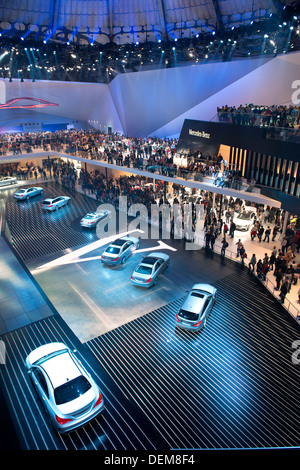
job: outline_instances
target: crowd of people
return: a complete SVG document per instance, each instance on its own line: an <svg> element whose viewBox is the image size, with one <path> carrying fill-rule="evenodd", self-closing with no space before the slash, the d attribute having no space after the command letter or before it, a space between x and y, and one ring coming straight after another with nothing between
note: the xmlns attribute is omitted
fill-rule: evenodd
<svg viewBox="0 0 300 470"><path fill-rule="evenodd" d="M17 134L0 134L0 154L5 155L10 152L16 155L35 152L41 149L45 152L55 151L78 156L95 160L99 160L116 165L141 169L168 176L178 176L186 179L192 175L195 179L201 180L205 176L215 177L227 163L221 155L204 154L200 151L188 149L184 150L178 148L179 139L168 138L164 139L152 137L148 138L132 138L116 133L108 134L96 129L83 130L72 129L52 132L34 132ZM231 171L227 167L225 184L229 187L240 189L241 182L240 171ZM185 164L179 165L175 157L184 157Z"/></svg>
<svg viewBox="0 0 300 470"><path fill-rule="evenodd" d="M293 285L297 285L300 272L300 263L295 261L296 256L300 251L300 231L290 226L287 227L284 235L280 237L280 249L274 243L282 232L283 224L283 215L281 210L257 204L254 206L257 215L253 221L253 225L250 230L250 237L251 241L257 240L259 242L273 243L271 251L271 254L265 253L263 258L258 258L256 254L248 255L245 245L240 238L234 243L236 250L236 258L239 258L242 265L247 261L249 272L255 273L260 280L265 281L269 272L273 271L276 283L275 290L280 292L280 300L283 304L286 296ZM220 238L221 253L221 257L225 258L226 250L229 246L228 239L234 239L236 228L234 221L234 214L243 211L244 207L243 202L238 199L229 198L227 201L225 197L224 209L221 216L217 217L215 211L207 210L204 225L205 234L204 237L206 249L213 250L217 239ZM300 288L298 294L300 304Z"/></svg>
<svg viewBox="0 0 300 470"><path fill-rule="evenodd" d="M246 104L247 105L231 106L225 105L217 108L218 117L220 122L228 122L234 124L261 126L300 129L300 107L296 105L278 105L266 106L262 105Z"/></svg>

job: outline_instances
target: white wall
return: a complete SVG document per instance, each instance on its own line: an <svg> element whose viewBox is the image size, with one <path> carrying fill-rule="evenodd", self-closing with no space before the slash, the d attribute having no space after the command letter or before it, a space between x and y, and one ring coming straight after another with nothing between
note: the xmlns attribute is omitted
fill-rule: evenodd
<svg viewBox="0 0 300 470"><path fill-rule="evenodd" d="M60 123L76 121L86 122L91 121L94 126L106 130L110 126L114 129L122 132L122 128L108 86L104 84L97 84L66 82L46 81L36 81L26 80L21 83L19 79L11 82L7 80L1 80L0 83L5 83L6 93L6 101L16 98L39 98L56 104L59 106L48 106L44 108L28 109L14 109L0 110L0 128L6 125L11 127L14 122L17 126L22 122L31 122L38 120L48 123ZM24 99L15 104L34 104L34 102Z"/></svg>
<svg viewBox="0 0 300 470"><path fill-rule="evenodd" d="M45 99L58 104L58 107L48 107L37 110L0 110L0 129L3 123L19 123L20 117L34 119L36 113L60 123L62 119L88 122L95 127L106 131L109 126L113 131L122 132L130 136L142 136L155 135L160 137L179 136L185 118L189 119L212 120L216 114L217 107L227 104L237 106L251 102L266 105L291 103L293 81L300 80L300 52L270 58L252 59L220 63L212 63L175 68L123 74L118 75L109 85L66 82L24 81L14 80L10 83L6 80L0 80L0 85L5 82L5 100L20 97L32 97Z"/></svg>

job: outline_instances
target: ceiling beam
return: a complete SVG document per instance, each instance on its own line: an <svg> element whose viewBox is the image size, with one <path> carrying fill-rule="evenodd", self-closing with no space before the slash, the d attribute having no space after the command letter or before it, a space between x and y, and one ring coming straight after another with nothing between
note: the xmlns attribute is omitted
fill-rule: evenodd
<svg viewBox="0 0 300 470"><path fill-rule="evenodd" d="M167 32L165 8L164 1L162 0L157 0L158 7L160 19L161 19L160 22L161 22L163 39L167 40Z"/></svg>
<svg viewBox="0 0 300 470"><path fill-rule="evenodd" d="M50 19L50 31L54 32L53 31L54 29L55 19L57 16L56 12L57 6L57 0L52 0L51 18ZM58 7L59 9L59 6Z"/></svg>
<svg viewBox="0 0 300 470"><path fill-rule="evenodd" d="M223 30L224 32L224 25L220 9L218 0L212 0L216 16L216 29L222 32Z"/></svg>
<svg viewBox="0 0 300 470"><path fill-rule="evenodd" d="M109 23L109 34L110 40L112 43L113 39L113 0L107 0L108 15Z"/></svg>

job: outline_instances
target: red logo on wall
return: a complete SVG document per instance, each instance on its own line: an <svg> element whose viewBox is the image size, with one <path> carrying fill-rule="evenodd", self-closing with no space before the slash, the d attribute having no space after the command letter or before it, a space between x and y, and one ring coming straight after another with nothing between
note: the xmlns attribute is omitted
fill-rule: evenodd
<svg viewBox="0 0 300 470"><path fill-rule="evenodd" d="M16 98L9 100L5 103L4 104L0 104L0 110L3 109L25 109L40 108L44 108L48 106L60 106L56 103L53 103L49 101L38 98L26 97L19 97L21 98ZM22 100L27 100L35 102L34 104L15 104Z"/></svg>

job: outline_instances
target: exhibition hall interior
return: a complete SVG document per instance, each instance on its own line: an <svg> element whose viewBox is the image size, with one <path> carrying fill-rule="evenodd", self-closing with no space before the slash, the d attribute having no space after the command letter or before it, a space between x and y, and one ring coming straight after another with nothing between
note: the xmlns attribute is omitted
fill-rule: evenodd
<svg viewBox="0 0 300 470"><path fill-rule="evenodd" d="M108 0L73 0L69 2L20 0L0 4L0 287L0 449L23 451L99 451L104 452L173 452L179 459L185 449L191 457L205 451L299 450L300 434L299 402L300 354L300 4L295 1L243 0Z"/></svg>

